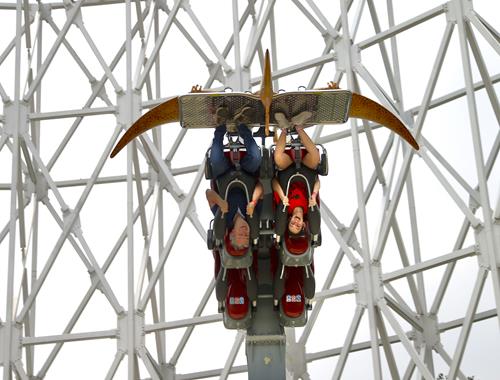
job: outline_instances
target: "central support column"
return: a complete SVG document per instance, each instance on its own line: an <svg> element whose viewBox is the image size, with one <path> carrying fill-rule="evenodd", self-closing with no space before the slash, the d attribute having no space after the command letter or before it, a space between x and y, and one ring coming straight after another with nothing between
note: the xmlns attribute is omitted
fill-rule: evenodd
<svg viewBox="0 0 500 380"><path fill-rule="evenodd" d="M286 378L285 367L285 362L286 340L283 327L281 326L278 313L273 306L273 281L270 266L270 255L268 245L263 243L264 247L259 249L258 260L258 295L257 308L252 318L252 325L247 329L246 351L248 366L248 380L266 379L281 380Z"/></svg>

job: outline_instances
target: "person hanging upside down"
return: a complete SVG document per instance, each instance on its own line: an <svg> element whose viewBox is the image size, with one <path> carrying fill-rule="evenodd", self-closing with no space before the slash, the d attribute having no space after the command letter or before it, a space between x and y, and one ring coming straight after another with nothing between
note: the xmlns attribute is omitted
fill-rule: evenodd
<svg viewBox="0 0 500 380"><path fill-rule="evenodd" d="M248 218L252 218L256 205L263 192L262 186L255 178L261 163L261 157L260 150L253 137L251 130L247 125L255 111L249 107L244 107L235 115L233 119L240 137L242 137L246 152L239 163L242 171L236 172L234 166L224 153L223 139L227 129L226 122L230 119L226 107L219 107L216 112L218 126L215 130L209 158L212 174L217 185L225 189L206 189L206 198L213 213L217 219L218 215L225 220L225 230L229 231L229 240L234 249L242 249L248 247L251 230ZM230 181L236 178L252 182L248 187L232 186Z"/></svg>
<svg viewBox="0 0 500 380"><path fill-rule="evenodd" d="M276 145L274 153L274 159L278 172L277 176L273 179L272 184L275 194L275 198L277 203L281 201L281 204L287 208L288 220L287 224L289 233L294 235L300 234L304 229L305 223L305 218L308 214L308 210L317 205L317 199L320 183L316 170L320 161L320 155L318 149L304 130L304 123L313 115L308 111L304 111L292 118L289 123L284 114L280 113L275 113L275 118L281 128L281 133ZM299 160L301 165L296 165L291 155L285 150L287 132L290 126L294 127L305 150L300 150L301 157ZM288 191L285 194L284 188L288 187ZM278 219L277 224L278 225L282 224ZM277 220L281 214L277 213Z"/></svg>

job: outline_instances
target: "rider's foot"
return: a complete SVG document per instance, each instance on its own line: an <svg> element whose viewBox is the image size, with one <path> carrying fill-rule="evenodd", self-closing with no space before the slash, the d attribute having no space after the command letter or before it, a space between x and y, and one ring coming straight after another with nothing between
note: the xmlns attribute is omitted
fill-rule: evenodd
<svg viewBox="0 0 500 380"><path fill-rule="evenodd" d="M292 117L291 121L294 126L302 126L311 118L312 114L312 112L308 111L304 111Z"/></svg>
<svg viewBox="0 0 500 380"><path fill-rule="evenodd" d="M233 123L229 123L225 126L227 126L227 131L230 133L236 133L237 131L236 125Z"/></svg>
<svg viewBox="0 0 500 380"><path fill-rule="evenodd" d="M255 115L255 109L249 106L243 106L241 109L237 110L235 114L234 119L235 124L239 125L240 124L248 124L252 123L252 120Z"/></svg>
<svg viewBox="0 0 500 380"><path fill-rule="evenodd" d="M278 122L278 126L282 129L287 129L291 126L290 125L284 113L276 112L274 115L275 120Z"/></svg>
<svg viewBox="0 0 500 380"><path fill-rule="evenodd" d="M215 115L216 117L216 121L217 125L221 125L226 123L226 122L229 117L229 111L227 107L225 106L221 106L217 108Z"/></svg>

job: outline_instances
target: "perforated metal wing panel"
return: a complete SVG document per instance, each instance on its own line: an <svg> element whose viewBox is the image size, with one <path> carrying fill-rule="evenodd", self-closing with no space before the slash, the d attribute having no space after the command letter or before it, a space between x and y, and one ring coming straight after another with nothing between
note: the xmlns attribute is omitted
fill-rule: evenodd
<svg viewBox="0 0 500 380"><path fill-rule="evenodd" d="M306 125L343 123L347 121L352 94L349 90L318 90L314 91L305 91L291 92L274 95L270 112L270 124L277 124L273 114L280 112L290 118L304 111L312 111L312 117L307 121ZM224 106L228 108L230 120L243 106L250 106L256 110L252 125L259 125L264 123L265 114L263 106L258 96L252 94L238 93L198 93L179 96L180 116L180 123L185 128L208 128L216 126L216 120L215 113L218 107Z"/></svg>
<svg viewBox="0 0 500 380"><path fill-rule="evenodd" d="M348 117L348 113L352 97L352 93L347 90L316 90L314 91L303 91L291 92L275 95L271 106L271 122L275 124L274 114L277 112L283 112L290 118L304 111L308 111L312 112L312 116L306 123L306 125L324 124L335 124L347 122Z"/></svg>
<svg viewBox="0 0 500 380"><path fill-rule="evenodd" d="M230 118L234 117L238 110L245 106L250 106L256 110L255 119L255 124L260 124L260 120L264 120L264 109L260 100L257 96L251 94L237 93L198 93L179 96L180 120L181 126L185 128L208 128L216 126L216 120L215 113L218 107L225 106L228 108Z"/></svg>

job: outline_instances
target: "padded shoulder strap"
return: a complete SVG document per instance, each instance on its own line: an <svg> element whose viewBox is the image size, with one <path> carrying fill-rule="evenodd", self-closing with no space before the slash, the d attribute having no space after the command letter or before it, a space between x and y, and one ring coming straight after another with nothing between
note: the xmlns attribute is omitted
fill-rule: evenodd
<svg viewBox="0 0 500 380"><path fill-rule="evenodd" d="M223 175L216 179L216 183L219 195L225 200L229 191L233 186L237 186L241 188L245 191L247 197L247 201L251 199L256 183L256 178L241 170L231 170Z"/></svg>
<svg viewBox="0 0 500 380"><path fill-rule="evenodd" d="M318 176L316 171L309 168L303 165L298 168L294 167L294 165L290 165L289 167L283 170L278 172L278 180L285 194L288 194L289 185L295 180L300 180L305 181L308 186L308 191L313 188ZM310 195L308 193L308 198Z"/></svg>

